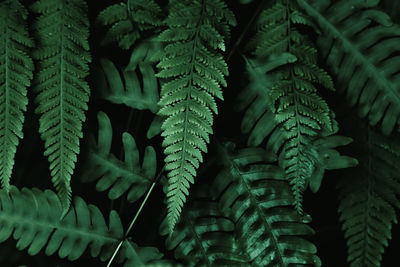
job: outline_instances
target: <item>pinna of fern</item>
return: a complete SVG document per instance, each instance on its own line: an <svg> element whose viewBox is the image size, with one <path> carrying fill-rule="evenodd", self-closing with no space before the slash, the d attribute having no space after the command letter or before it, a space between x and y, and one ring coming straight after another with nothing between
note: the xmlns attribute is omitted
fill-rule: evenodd
<svg viewBox="0 0 400 267"><path fill-rule="evenodd" d="M23 136L22 130L24 119L24 112L28 103L27 88L30 84L33 74L34 65L28 51L33 46L33 42L29 36L26 23L27 15L27 11L23 5L18 1L9 0L0 2L0 29L1 33L0 38L0 179L2 187L8 192L10 185L10 180L14 163L14 158L19 141Z"/></svg>
<svg viewBox="0 0 400 267"><path fill-rule="evenodd" d="M66 213L70 205L71 193L70 181L80 149L79 139L83 136L82 129L82 123L85 119L84 111L86 110L90 92L85 78L88 74L89 69L88 64L91 59L88 42L89 28L86 2L82 0L39 0L32 5L32 10L39 15L34 26L38 43L37 49L35 50L34 57L38 62L38 72L35 78L36 101L38 105L36 112L40 114L40 124L39 131L45 143L45 150L44 155L48 157L52 180Z"/></svg>
<svg viewBox="0 0 400 267"><path fill-rule="evenodd" d="M226 86L225 77L228 73L227 65L219 51L224 51L226 38L229 34L229 26L236 24L233 14L222 0L208 0L182 1L172 0L169 6L169 14L164 23L169 27L159 35L159 40L166 44L161 60L157 66L161 69L156 76L166 80L161 89L160 109L158 114L166 117L162 125L163 142L169 187L167 194L168 222L170 232L172 232L178 220L189 191L190 183L194 183L196 171L203 159L202 153L207 151L207 144L212 133L213 115L218 112L215 98L223 99L221 86Z"/></svg>

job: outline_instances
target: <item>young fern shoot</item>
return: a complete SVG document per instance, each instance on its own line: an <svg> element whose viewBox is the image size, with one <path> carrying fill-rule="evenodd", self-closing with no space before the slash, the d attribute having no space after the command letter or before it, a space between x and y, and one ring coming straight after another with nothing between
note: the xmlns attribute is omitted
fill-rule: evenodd
<svg viewBox="0 0 400 267"><path fill-rule="evenodd" d="M165 22L168 28L160 34L159 39L166 44L163 55L158 66L161 70L156 76L169 80L162 86L159 115L167 117L162 126L163 142L166 166L169 181L167 197L169 231L172 232L178 220L187 196L190 183L194 183L196 171L203 159L202 152L207 152L207 144L212 133L213 115L217 113L217 107L215 98L223 99L221 86L226 86L225 76L228 75L228 68L220 51L225 51L225 40L229 34L229 26L236 23L233 13L229 10L224 2L220 0L202 0L190 1L172 0L170 4L170 13Z"/></svg>
<svg viewBox="0 0 400 267"><path fill-rule="evenodd" d="M31 8L40 15L35 25L39 46L34 55L39 62L39 71L36 78L36 90L38 94L36 98L38 105L36 112L41 114L39 131L45 143L45 153L50 163L50 169L53 183L58 193L65 213L70 206L71 194L70 180L73 173L79 150L79 140L82 136L82 123L85 119L84 111L86 110L90 92L85 78L88 74L90 58L88 41L89 27L86 2L82 0L42 0L35 3Z"/></svg>

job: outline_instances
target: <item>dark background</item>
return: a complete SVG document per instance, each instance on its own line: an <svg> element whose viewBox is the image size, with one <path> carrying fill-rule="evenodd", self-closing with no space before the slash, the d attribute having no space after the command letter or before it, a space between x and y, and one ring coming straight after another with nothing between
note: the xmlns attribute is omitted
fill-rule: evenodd
<svg viewBox="0 0 400 267"><path fill-rule="evenodd" d="M130 52L119 49L116 45L100 48L99 43L104 33L104 28L94 26L95 18L99 12L109 5L118 1L100 0L96 1L88 1L91 30L90 42L93 59L91 66L92 73L88 79L92 94L87 115L87 121L84 126L84 137L82 145L83 149L90 135L97 135L97 112L101 110L106 112L111 119L114 131L113 151L117 156L121 154L121 133L127 131L135 137L139 150L143 153L145 146L151 144L156 148L158 159L158 171L162 166L163 155L161 148L161 138L157 137L150 140L146 139L145 134L153 114L149 112L141 112L133 111L122 105L114 105L96 98L96 78L95 74L98 70L98 58L105 57L110 59L119 67L123 67L128 63ZM318 255L326 267L348 266L346 262L346 247L337 212L338 202L337 179L343 179L344 171L337 170L326 173L321 187L318 193L314 194L308 191L304 194L304 210L314 218L311 225L317 233L310 238L318 248ZM218 102L221 111L215 121L215 135L228 140L245 140L246 136L240 134L240 122L241 114L234 112L233 105L236 96L245 83L244 66L241 54L243 50L242 44L252 35L251 27L247 27L258 7L258 0L249 5L241 5L238 0L227 1L238 21L238 26L232 30L231 43L227 45L227 56L231 74L228 78L228 87L224 91L225 102ZM50 179L47 160L43 155L43 144L38 134L38 116L33 112L36 106L34 101L30 101L24 127L25 136L17 150L16 161L13 173L12 183L19 187L37 187L42 189L53 188ZM174 257L171 252L165 251L164 244L164 238L159 235L158 230L164 206L163 202L164 196L159 183L152 194L130 235L135 242L142 246L156 246L169 257ZM141 203L128 204L123 197L115 201L110 201L104 193L96 192L94 183L84 184L80 183L79 176L83 167L85 152L80 155L76 168L76 173L72 178L72 186L74 194L83 197L87 202L97 205L105 215L112 209L116 209L119 213L126 229ZM0 266L16 266L20 265L39 266L103 266L107 265L93 258L87 253L80 259L74 262L60 259L56 256L47 257L43 252L31 258L25 251L16 251L15 246L16 242L11 239L0 244ZM355 109L346 106L342 96L327 92L322 92L324 97L335 111L339 122L340 133L346 136L346 126L340 123L346 119L347 114L356 113ZM392 233L393 238L384 255L382 266L387 267L398 266L398 250L400 243L400 229L398 225L394 225ZM195 181L199 184L209 182L213 177L201 178ZM205 157L212 156L213 143L210 143L210 154ZM34 99L34 92L29 90L30 99ZM163 4L168 1L158 1ZM27 5L33 1L26 1ZM351 155L351 150L346 152Z"/></svg>

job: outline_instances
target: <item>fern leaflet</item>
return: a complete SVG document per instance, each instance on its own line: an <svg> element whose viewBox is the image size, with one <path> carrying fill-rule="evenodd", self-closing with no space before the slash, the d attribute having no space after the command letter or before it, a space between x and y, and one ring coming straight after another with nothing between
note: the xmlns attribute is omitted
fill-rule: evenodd
<svg viewBox="0 0 400 267"><path fill-rule="evenodd" d="M207 152L207 143L212 132L213 114L218 112L215 97L222 99L221 85L226 86L225 77L228 73L227 65L218 50L225 50L225 39L229 32L229 25L235 25L235 20L233 14L227 7L225 3L219 0L211 0L181 1L173 0L170 4L170 13L165 22L170 27L160 34L159 39L167 44L164 50L164 54L158 66L162 69L157 75L157 77L171 79L162 86L159 115L167 117L162 126L164 139L166 170L168 171L169 187L167 194L168 201L168 222L171 233L179 217L183 205L186 201L189 185L194 182L196 171L203 159L202 152Z"/></svg>
<svg viewBox="0 0 400 267"><path fill-rule="evenodd" d="M87 108L87 103L89 99L89 88L85 80L88 73L88 64L91 59L89 52L88 38L89 32L89 24L87 16L87 7L85 2L81 0L39 0L31 8L40 15L35 25L39 46L35 53L35 57L39 62L39 70L36 81L36 90L38 94L36 98L38 105L36 112L41 114L39 131L45 143L45 153L50 163L52 182L57 190L65 211L69 208L71 194L70 180L73 173L79 150L79 140L82 136L82 123L85 119L84 112Z"/></svg>
<svg viewBox="0 0 400 267"><path fill-rule="evenodd" d="M120 75L118 70L110 60L106 59L101 59L102 70L98 75L99 84L101 97L115 104L124 104L134 109L143 110L148 109L154 113L158 111L158 106L157 104L159 100L158 87L158 83L152 64L152 58L160 49L159 44L153 41L148 41L136 46L132 53L129 64L123 70L123 75ZM137 73L138 70L142 76L143 86L140 85L140 80Z"/></svg>
<svg viewBox="0 0 400 267"><path fill-rule="evenodd" d="M32 60L28 54L28 50L34 45L28 34L26 26L27 12L25 8L19 1L10 0L0 2L0 29L1 33L0 42L0 180L3 188L8 192L10 185L10 180L14 163L14 158L19 141L19 138L23 138L23 134L22 130L24 119L24 114L28 101L26 88L28 87L33 76L33 72L34 66Z"/></svg>
<svg viewBox="0 0 400 267"><path fill-rule="evenodd" d="M90 146L90 150L87 161L85 166L85 170L81 177L83 182L88 182L97 180L96 189L99 191L109 190L108 195L110 199L116 199L126 192L128 201L134 202L142 196L149 187L155 176L156 172L157 163L155 150L150 145L145 150L142 168L139 164L139 153L134 138L127 132L123 133L122 140L125 154L124 161L119 160L111 153L112 135L112 129L110 120L105 113L99 111L98 116L99 127L97 144L91 138Z"/></svg>

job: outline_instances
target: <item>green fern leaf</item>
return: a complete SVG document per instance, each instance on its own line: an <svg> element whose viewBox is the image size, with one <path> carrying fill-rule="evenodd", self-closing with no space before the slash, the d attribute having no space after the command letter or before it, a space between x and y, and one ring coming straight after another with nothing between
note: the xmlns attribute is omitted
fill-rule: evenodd
<svg viewBox="0 0 400 267"><path fill-rule="evenodd" d="M35 25L39 47L35 52L35 57L39 62L38 66L39 72L36 79L36 90L38 94L36 98L38 105L36 112L41 114L39 131L45 143L45 153L50 163L52 181L58 193L66 212L70 204L71 193L70 180L73 173L79 150L79 140L82 136L82 123L85 119L84 111L86 110L90 91L85 79L88 74L88 64L91 59L89 52L88 38L89 32L89 24L87 16L87 7L85 2L80 0L39 0L31 8L40 15Z"/></svg>
<svg viewBox="0 0 400 267"><path fill-rule="evenodd" d="M248 261L247 255L243 253L236 243L232 234L232 230L234 229L234 225L231 220L223 216L219 210L218 203L210 200L205 192L210 192L207 188L203 187L192 194L188 206L182 214L173 233L169 235L166 241L166 247L170 250L175 249L175 258L184 260L185 266L245 266ZM166 218L161 225L161 234L165 235L169 233L169 228L168 221Z"/></svg>
<svg viewBox="0 0 400 267"><path fill-rule="evenodd" d="M130 49L133 45L140 37L140 32L146 30L162 25L162 22L160 18L161 14L161 9L154 0L127 0L110 6L103 10L98 16L98 21L103 25L109 27L109 28L103 40L103 44L106 45L112 42L116 41L121 48L126 49Z"/></svg>
<svg viewBox="0 0 400 267"><path fill-rule="evenodd" d="M34 45L30 38L26 27L27 11L18 1L9 1L2 1L0 4L0 29L1 33L0 42L0 180L3 188L8 192L10 185L10 180L14 163L14 158L19 141L23 136L22 130L24 119L24 112L28 103L27 92L27 88L30 84L32 78L34 66L32 60L28 54L29 49Z"/></svg>
<svg viewBox="0 0 400 267"><path fill-rule="evenodd" d="M170 13L165 23L170 27L158 36L161 41L166 42L165 53L158 65L162 70L156 76L170 80L162 85L159 115L167 117L162 126L164 140L166 169L168 171L169 187L167 194L168 202L168 222L171 233L179 217L188 193L189 184L194 182L196 171L203 159L202 152L207 152L207 143L209 143L209 136L212 132L213 114L218 112L215 97L222 99L222 93L221 86L226 86L225 77L228 73L227 65L218 50L224 50L225 46L224 38L229 33L229 25L235 25L233 13L227 8L225 3L219 0L189 1L190 0L180 1L175 0L170 2Z"/></svg>
<svg viewBox="0 0 400 267"><path fill-rule="evenodd" d="M76 197L73 206L60 222L60 217L63 211L60 200L54 192L47 190L43 192L36 188L32 189L23 188L20 192L16 187L11 187L9 196L4 190L0 191L0 242L7 240L12 235L17 242L16 247L20 250L27 249L31 256L38 254L41 250L45 250L46 255L52 255L57 252L59 257L71 260L76 260L89 248L92 257L97 257L104 261L110 258L124 234L123 228L117 212L111 210L109 226L107 225L103 216L99 209L92 205L87 205L83 199ZM124 245L130 249L123 249L119 257L120 261L128 260L124 266L144 266L145 262L149 261L149 248L139 248L134 244L128 244L125 240ZM152 259L156 260L160 258L160 253L153 248L151 253Z"/></svg>
<svg viewBox="0 0 400 267"><path fill-rule="evenodd" d="M379 10L375 7L379 1L337 1L330 3L309 2L302 0L297 0L304 9L308 15L314 18L321 29L321 34L318 42L320 50L338 81L338 89L342 92L346 92L348 103L359 106L359 113L362 118L368 116L371 125L375 127L380 121L382 132L388 136L400 122L400 96L398 66L399 59L395 54L399 51L397 38L400 33L400 26L392 23L388 15Z"/></svg>
<svg viewBox="0 0 400 267"><path fill-rule="evenodd" d="M150 145L146 149L144 155L142 167L139 164L139 152L134 139L129 133L123 133L122 140L125 152L124 161L119 160L111 153L112 135L112 129L110 120L105 113L99 111L98 116L99 127L98 134L98 140L97 145L92 138L90 145L90 150L87 161L85 165L85 170L81 177L82 182L97 181L96 188L99 191L109 190L108 197L111 199L116 199L127 192L127 197L128 201L133 202L142 197L154 179L156 172L157 163L155 150Z"/></svg>
<svg viewBox="0 0 400 267"><path fill-rule="evenodd" d="M265 164L268 160L266 151L260 148L249 148L241 150L236 153L232 152L232 148L228 146L220 149L220 158L224 168L217 176L212 187L212 193L215 197L219 197L222 211L231 216L235 224L235 237L250 257L251 266L262 266L321 265L320 259L316 255L316 247L302 236L315 233L306 223L310 221L309 215L300 216L293 207L294 199L283 170L276 166Z"/></svg>
<svg viewBox="0 0 400 267"><path fill-rule="evenodd" d="M329 75L323 70L317 66L317 52L305 35L301 34L298 28L298 24L305 24L295 4L291 2L282 3L279 1L272 7L263 11L258 21L258 30L250 47L254 47L254 55L261 60L269 61L262 71L277 70L270 76L270 80L266 85L268 91L270 107L275 114L274 119L281 125L285 139L281 155L285 155L280 165L286 170L287 178L292 186L296 208L301 215L302 212L302 195L312 174L316 158L316 153L308 148L312 145L312 140L316 138L323 132L333 132L332 114L327 104L317 93L317 86L320 85L333 90L333 82ZM258 112L263 107L258 107Z"/></svg>
<svg viewBox="0 0 400 267"><path fill-rule="evenodd" d="M398 197L400 194L400 170L399 166L400 156L400 144L398 135L391 138L385 137L381 134L370 129L360 128L359 123L356 129L352 129L354 133L358 133L352 151L356 152L360 162L359 167L345 173L345 177L339 182L340 192L339 212L345 237L347 241L348 251L348 255L347 259L351 267L360 266L374 267L381 265L382 257L385 248L391 238L391 232L392 224L397 222L396 209L400 208L400 202ZM350 121L353 125L355 120Z"/></svg>
<svg viewBox="0 0 400 267"><path fill-rule="evenodd" d="M254 60L245 58L249 80L249 84L239 95L235 107L239 110L245 110L241 125L242 132L246 133L250 133L248 139L248 146L255 147L261 145L266 139L266 151L272 152L268 156L272 159L278 155L281 167L285 159L285 152L283 149L286 140L285 131L282 124L278 123L274 118L275 114L271 110L271 101L269 91L280 72L275 72L276 69L290 63L296 62L296 57L288 53L284 53L278 56L271 56L268 61L258 60ZM311 153L313 163L310 167L313 174L306 179L305 189L309 183L311 191L317 192L321 184L325 170L345 168L351 167L357 165L357 160L347 156L342 156L335 148L339 146L343 146L351 143L351 138L335 135L330 135L330 132L321 132L317 138L310 138L311 142L307 148ZM333 120L334 133L338 130L337 121Z"/></svg>
<svg viewBox="0 0 400 267"><path fill-rule="evenodd" d="M154 42L144 42L134 48L128 66L124 68L122 76L120 75L118 70L110 60L106 59L101 59L102 72L101 70L98 75L100 91L100 96L105 99L115 104L124 104L129 107L134 109L143 110L148 109L154 113L158 111L159 108L157 104L159 100L158 87L157 79L151 63L153 55L160 49L158 43ZM142 77L143 84L143 88L141 88L141 84L136 71L139 71ZM110 86L105 86L107 84Z"/></svg>

